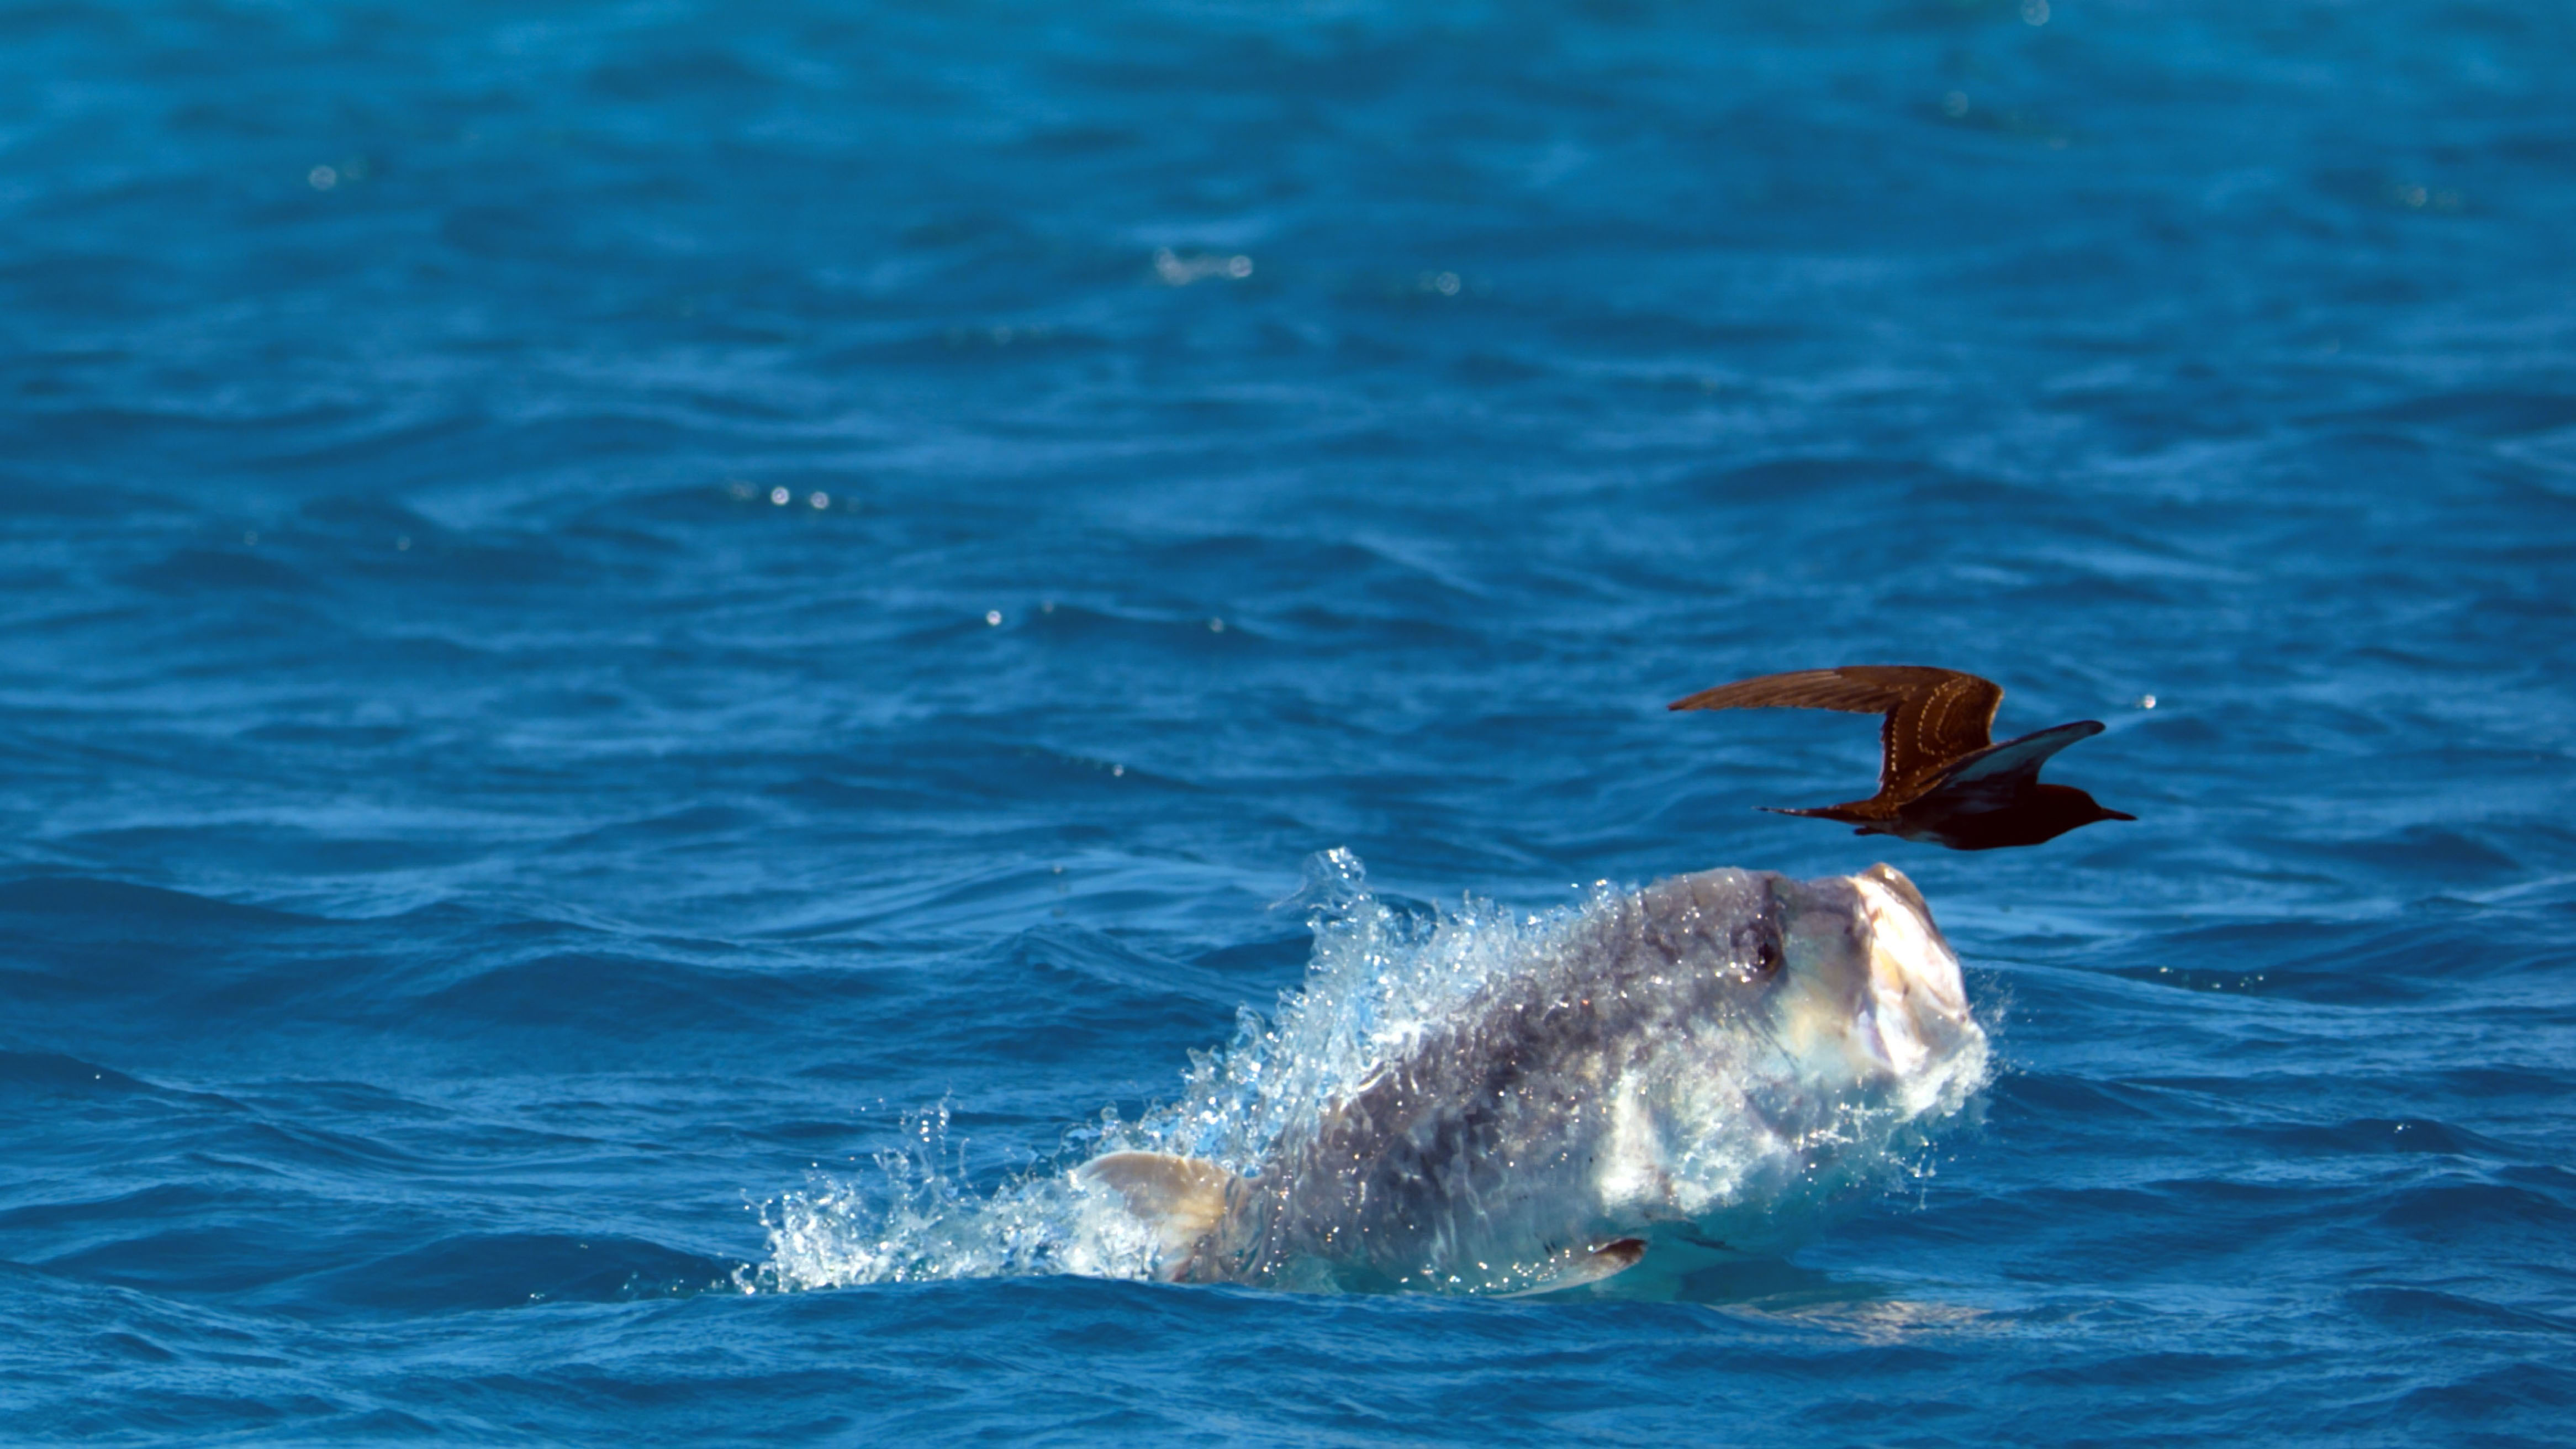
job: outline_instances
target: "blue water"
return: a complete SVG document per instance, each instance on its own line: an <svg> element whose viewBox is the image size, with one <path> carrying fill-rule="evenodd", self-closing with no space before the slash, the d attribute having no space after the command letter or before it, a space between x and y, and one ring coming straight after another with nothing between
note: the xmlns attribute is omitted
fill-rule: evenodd
<svg viewBox="0 0 2576 1449"><path fill-rule="evenodd" d="M1309 3L421 5L29 0L0 6L0 1435L16 1442L469 1443L2568 1443L2576 1416L2576 803L2576 18L2527 3ZM1338 846L1402 909L1554 910L1590 890L1719 864L1836 874L1884 857L1914 875L1957 945L1999 1069L1972 1113L1893 1183L1668 1303L1337 1296L988 1271L929 1252L897 1281L818 1287L777 1233L822 1212L855 1244L892 1202L970 1204L1063 1166L1106 1107L1133 1121L1307 972L1304 862ZM2007 684L2002 730L2104 719L2051 773L2139 816L2027 850L1958 855L1752 812L1862 794L1876 758L1871 721L1809 712L1669 716L1662 702L1740 674L1880 659L1973 668Z"/></svg>

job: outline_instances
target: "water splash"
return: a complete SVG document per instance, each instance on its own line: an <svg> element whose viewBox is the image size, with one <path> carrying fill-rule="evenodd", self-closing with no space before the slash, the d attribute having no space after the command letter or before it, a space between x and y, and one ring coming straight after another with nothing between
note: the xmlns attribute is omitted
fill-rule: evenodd
<svg viewBox="0 0 2576 1449"><path fill-rule="evenodd" d="M1064 1273L1132 1279L1148 1276L1154 1248L1148 1233L1125 1214L1105 1211L1072 1188L1059 1171L1031 1172L986 1195L969 1187L951 1139L948 1105L905 1118L905 1146L875 1154L873 1179L851 1183L817 1171L808 1186L761 1207L770 1256L765 1264L736 1270L734 1284L745 1291L786 1291L914 1281Z"/></svg>

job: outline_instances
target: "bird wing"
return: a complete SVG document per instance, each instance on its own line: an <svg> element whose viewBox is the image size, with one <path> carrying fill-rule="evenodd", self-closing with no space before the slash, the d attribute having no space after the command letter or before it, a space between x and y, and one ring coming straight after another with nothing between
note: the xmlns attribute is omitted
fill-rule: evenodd
<svg viewBox="0 0 2576 1449"><path fill-rule="evenodd" d="M1671 710L1800 707L1883 714L1881 795L1910 794L1906 787L1932 779L1961 756L1989 747L1991 723L2005 691L1982 677L1928 666L1858 665L1761 676L1716 687L1671 703Z"/></svg>
<svg viewBox="0 0 2576 1449"><path fill-rule="evenodd" d="M2102 733L2106 727L2100 721L2082 720L2067 723L1988 747L1954 763L1931 782L1951 794L1990 808L2001 808L2036 785L2040 768L2055 754L2077 741Z"/></svg>

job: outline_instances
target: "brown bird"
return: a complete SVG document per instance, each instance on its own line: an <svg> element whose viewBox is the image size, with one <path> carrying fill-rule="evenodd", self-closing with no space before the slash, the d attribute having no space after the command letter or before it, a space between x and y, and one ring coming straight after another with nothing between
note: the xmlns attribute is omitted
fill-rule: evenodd
<svg viewBox="0 0 2576 1449"><path fill-rule="evenodd" d="M1881 734L1884 757L1878 793L1870 799L1810 809L1764 808L1775 812L1855 823L1858 834L1883 834L1965 850L2034 845L2093 822L2137 818L2102 806L2081 789L2038 783L2039 770L2056 751L2105 730L2101 721L2075 721L1998 744L1991 743L1991 723L2005 691L1991 681L1962 672L1925 666L1863 665L1768 675L1719 686L1671 703L1670 710L1799 707L1885 714Z"/></svg>

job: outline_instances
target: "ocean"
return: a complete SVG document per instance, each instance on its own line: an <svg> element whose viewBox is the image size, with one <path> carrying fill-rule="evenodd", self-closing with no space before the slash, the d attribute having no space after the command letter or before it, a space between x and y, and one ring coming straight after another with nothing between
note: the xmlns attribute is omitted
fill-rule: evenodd
<svg viewBox="0 0 2576 1449"><path fill-rule="evenodd" d="M24 0L0 6L0 1439L26 1444L2569 1444L2576 1401L2576 12L2489 0L2112 1L953 0L940 4ZM1427 930L1562 919L1588 900L1711 866L1844 875L1885 860L1913 877L1957 950L1994 1058L1972 1103L1769 1250L1647 1299L1182 1286L1056 1254L1046 1184L1292 1012L1355 899ZM1669 714L1665 702L1729 678L1853 662L1940 663L2003 683L1999 735L2101 719L2048 773L2134 815L2028 849L1962 854L1755 811L1864 795L1879 758L1872 720L1804 711ZM1369 969L1425 970L1419 931Z"/></svg>

